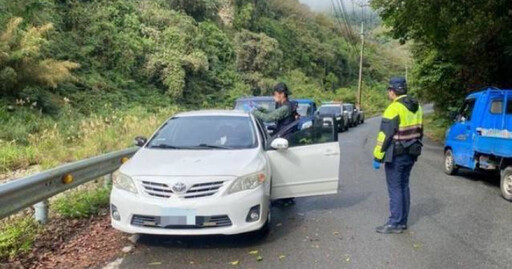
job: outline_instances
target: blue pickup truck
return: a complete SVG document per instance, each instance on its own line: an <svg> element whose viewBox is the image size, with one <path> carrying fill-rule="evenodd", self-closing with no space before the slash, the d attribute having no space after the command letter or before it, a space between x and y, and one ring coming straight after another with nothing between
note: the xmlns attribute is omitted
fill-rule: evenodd
<svg viewBox="0 0 512 269"><path fill-rule="evenodd" d="M470 94L465 100L463 105L456 116L455 122L447 131L445 145L445 172L450 175L456 174L459 168L468 168L472 170L495 172L501 172L501 191L504 198L512 202L512 89L507 90L503 90L495 88L489 88L482 91Z"/></svg>

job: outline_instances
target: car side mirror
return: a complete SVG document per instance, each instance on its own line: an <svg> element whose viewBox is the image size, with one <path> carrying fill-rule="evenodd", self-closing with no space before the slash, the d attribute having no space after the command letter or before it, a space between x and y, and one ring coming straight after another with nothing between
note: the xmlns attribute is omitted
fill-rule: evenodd
<svg viewBox="0 0 512 269"><path fill-rule="evenodd" d="M134 145L138 147L140 147L144 146L147 142L147 138L142 136L139 136L135 137L134 141Z"/></svg>
<svg viewBox="0 0 512 269"><path fill-rule="evenodd" d="M277 138L273 140L271 144L271 147L277 150L285 150L289 148L288 140L283 138Z"/></svg>

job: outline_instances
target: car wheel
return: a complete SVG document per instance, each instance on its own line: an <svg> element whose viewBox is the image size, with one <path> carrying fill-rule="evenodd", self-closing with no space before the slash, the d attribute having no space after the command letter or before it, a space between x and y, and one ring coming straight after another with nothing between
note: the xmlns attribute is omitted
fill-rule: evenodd
<svg viewBox="0 0 512 269"><path fill-rule="evenodd" d="M505 199L509 201L512 201L512 166L509 166L503 170L501 177L501 183L500 185L502 194Z"/></svg>
<svg viewBox="0 0 512 269"><path fill-rule="evenodd" d="M450 175L454 175L456 174L458 170L458 166L455 163L452 150L451 149L447 149L445 152L444 170L446 174Z"/></svg>

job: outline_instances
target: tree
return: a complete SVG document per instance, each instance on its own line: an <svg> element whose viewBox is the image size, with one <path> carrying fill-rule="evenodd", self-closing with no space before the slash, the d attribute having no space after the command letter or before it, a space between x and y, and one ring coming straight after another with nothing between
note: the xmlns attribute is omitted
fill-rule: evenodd
<svg viewBox="0 0 512 269"><path fill-rule="evenodd" d="M22 18L16 17L10 20L4 30L0 35L0 94L7 96L16 96L23 88L38 86L55 88L62 82L73 80L72 70L78 68L79 64L69 61L61 61L46 57L42 50L47 46L49 41L45 38L45 34L53 28L52 24L46 24L39 27L32 26L27 28L21 27Z"/></svg>
<svg viewBox="0 0 512 269"><path fill-rule="evenodd" d="M434 1L412 0L408 1L376 0L371 3L377 8L385 23L392 28L391 32L394 37L400 39L403 43L413 39L415 45L413 51L417 64L414 70L415 80L420 94L440 104L439 108L446 110L461 101L460 96L488 85L503 87L510 87L512 74L512 20L510 16L512 9L512 2L508 0L484 1L477 0L457 1Z"/></svg>

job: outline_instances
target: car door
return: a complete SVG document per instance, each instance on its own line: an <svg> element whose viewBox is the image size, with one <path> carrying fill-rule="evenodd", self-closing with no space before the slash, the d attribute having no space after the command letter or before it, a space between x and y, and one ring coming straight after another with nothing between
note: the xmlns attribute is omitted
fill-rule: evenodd
<svg viewBox="0 0 512 269"><path fill-rule="evenodd" d="M456 122L452 127L449 135L453 145L452 148L454 155L454 159L457 164L467 167L473 167L473 138L471 126L473 110L477 99L472 99L466 100L457 117Z"/></svg>
<svg viewBox="0 0 512 269"><path fill-rule="evenodd" d="M272 175L271 198L276 199L319 195L336 194L338 189L339 179L340 153L340 148L337 138L337 133L333 124L329 124L326 127L323 120L315 120L312 127L293 133L287 137L289 148L282 150L267 149L267 153L270 159Z"/></svg>

